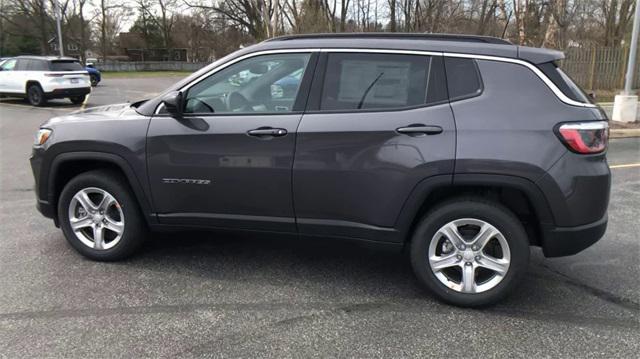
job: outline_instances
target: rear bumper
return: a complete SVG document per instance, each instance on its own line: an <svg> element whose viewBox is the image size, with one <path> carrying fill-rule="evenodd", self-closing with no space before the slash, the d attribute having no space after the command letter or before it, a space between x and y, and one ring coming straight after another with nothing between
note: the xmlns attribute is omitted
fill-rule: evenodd
<svg viewBox="0 0 640 359"><path fill-rule="evenodd" d="M69 97L84 96L91 92L91 87L83 87L79 88L70 88L56 89L50 92L46 92L44 96L48 99L63 98Z"/></svg>
<svg viewBox="0 0 640 359"><path fill-rule="evenodd" d="M572 255L577 253L587 248L597 242L604 234L607 228L608 218L607 213L600 220L584 225L572 227L548 227L543 229L545 232L542 237L542 246L543 252L546 257L558 257Z"/></svg>

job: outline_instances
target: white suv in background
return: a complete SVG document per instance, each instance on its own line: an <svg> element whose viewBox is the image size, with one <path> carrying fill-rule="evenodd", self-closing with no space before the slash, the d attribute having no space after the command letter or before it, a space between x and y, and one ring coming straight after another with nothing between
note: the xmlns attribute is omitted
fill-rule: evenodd
<svg viewBox="0 0 640 359"><path fill-rule="evenodd" d="M75 104L83 103L91 90L91 84L89 74L76 59L67 57L20 56L4 60L0 65L0 95L27 98L32 105L39 106L44 105L48 99L63 98L68 98Z"/></svg>

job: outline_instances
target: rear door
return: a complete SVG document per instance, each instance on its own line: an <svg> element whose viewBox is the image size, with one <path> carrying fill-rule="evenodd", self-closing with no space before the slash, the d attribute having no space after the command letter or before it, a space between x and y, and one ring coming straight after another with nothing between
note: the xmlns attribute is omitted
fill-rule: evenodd
<svg viewBox="0 0 640 359"><path fill-rule="evenodd" d="M260 55L241 60L182 90L185 100L184 117L177 119L161 113L151 119L147 141L149 178L155 207L160 223L200 225L219 227L296 232L291 189L291 177L296 133L308 93L308 89L317 56L307 52ZM293 83L289 76L297 71L307 73ZM285 93L277 88L286 84L288 89Z"/></svg>
<svg viewBox="0 0 640 359"><path fill-rule="evenodd" d="M298 229L303 234L324 234L385 240L397 240L394 227L399 214L410 193L420 181L433 176L450 176L453 171L455 152L455 129L453 116L447 98L442 57L399 53L331 52L323 55L318 65L319 70L313 84L308 107L298 129L293 176L293 190Z"/></svg>

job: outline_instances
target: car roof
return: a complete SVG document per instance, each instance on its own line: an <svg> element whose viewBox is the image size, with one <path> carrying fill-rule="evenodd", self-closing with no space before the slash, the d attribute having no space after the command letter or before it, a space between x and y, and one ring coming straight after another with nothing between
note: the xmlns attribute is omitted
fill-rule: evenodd
<svg viewBox="0 0 640 359"><path fill-rule="evenodd" d="M22 56L18 56L14 58L21 59L33 59L49 61L78 61L78 59L72 57L58 56L40 56L28 55L24 55Z"/></svg>
<svg viewBox="0 0 640 359"><path fill-rule="evenodd" d="M446 34L385 33L337 33L335 34L315 34L293 35L277 37L246 48L247 52L281 49L316 48L333 48L401 50L416 51L458 53L486 56L504 57L524 60L536 64L564 59L563 53L553 50L515 45L503 39L485 36Z"/></svg>

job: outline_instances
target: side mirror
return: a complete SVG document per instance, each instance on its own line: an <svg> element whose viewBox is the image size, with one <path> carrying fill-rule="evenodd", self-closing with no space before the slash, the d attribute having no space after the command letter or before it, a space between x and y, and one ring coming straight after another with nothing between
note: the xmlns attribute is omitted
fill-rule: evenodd
<svg viewBox="0 0 640 359"><path fill-rule="evenodd" d="M594 101L596 101L596 93L594 92L590 92L587 94L590 99Z"/></svg>
<svg viewBox="0 0 640 359"><path fill-rule="evenodd" d="M181 117L183 110L183 97L181 92L177 91L173 91L163 96L162 100L168 113L169 113L174 117Z"/></svg>

